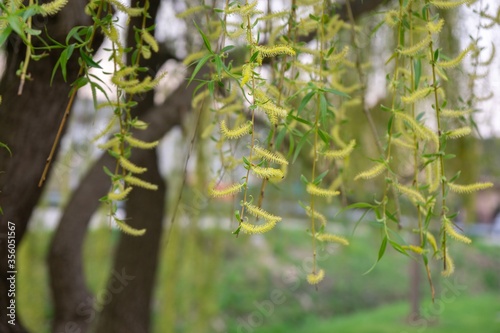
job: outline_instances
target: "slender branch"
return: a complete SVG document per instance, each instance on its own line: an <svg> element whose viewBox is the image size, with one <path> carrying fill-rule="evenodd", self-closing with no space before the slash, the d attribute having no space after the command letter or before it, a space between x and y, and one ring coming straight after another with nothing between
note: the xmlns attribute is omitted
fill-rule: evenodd
<svg viewBox="0 0 500 333"><path fill-rule="evenodd" d="M45 165L42 175L37 186L41 187L45 181L52 162L55 154L55 152L60 140L72 107L77 93L80 87L74 86L67 105L62 119L60 123L58 131ZM87 44L92 45L95 37L97 22L95 19L92 32ZM80 67L77 77L77 79L80 78L84 71L85 67L85 62L82 61ZM103 2L100 2L96 16L98 18L101 16L103 8Z"/></svg>

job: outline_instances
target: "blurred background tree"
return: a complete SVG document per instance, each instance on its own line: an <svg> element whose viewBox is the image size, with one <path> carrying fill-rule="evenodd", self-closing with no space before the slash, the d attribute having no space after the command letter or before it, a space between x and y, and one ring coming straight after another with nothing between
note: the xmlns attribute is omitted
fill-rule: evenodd
<svg viewBox="0 0 500 333"><path fill-rule="evenodd" d="M363 221L351 241L352 246L339 253L336 247L325 246L323 254L330 259L321 263L331 272L317 293L304 282L308 272L308 241L303 237L307 219L295 202L303 193L299 182L267 190L266 196L288 219L280 237L259 236L230 238L228 230L235 228L235 222L227 219L235 209L233 203L208 199L203 191L214 168L209 151L213 148L203 127L209 124L191 105L196 84L186 86L184 79L194 69L180 70L184 57L201 49L202 41L195 27L175 18L175 14L200 5L198 1L151 1L149 25L156 21L156 36L162 40L159 52L153 54L143 64L153 76L162 68L167 68L170 77L158 89L137 97L138 105L133 112L150 125L148 130L135 133L140 140L149 141L164 139L165 143L156 150L134 152L130 161L149 168L143 179L159 185L158 192L135 188L123 207L132 227L149 230L141 238L119 233L102 223L103 209L98 199L109 193L110 182L102 167L113 168L114 159L106 153L100 155L95 152L85 131L95 132L101 116L93 111L84 92L73 111L72 124L61 144L63 149L44 189L37 186L71 88L58 73L48 85L61 53L53 52L29 65L31 80L26 81L22 95L18 96L18 72L25 55L25 46L17 36L11 36L4 48L5 63L0 89L0 141L8 145L13 154L1 149L0 165L1 247L0 293L6 295L7 249L4 245L8 221L16 222L16 240L19 245L18 308L16 326L8 325L6 319L7 297L0 298L0 332L272 332L331 331L335 325L344 325L343 331L389 332L406 329L404 319L409 313L411 329L434 325L443 332L453 327L445 320L438 325L432 305L421 306L419 299L429 291L419 287L422 268L413 260L409 272L402 268L409 261L391 252L369 276L361 276L373 263L380 240L367 237L377 229ZM472 194L454 207L465 212L460 218L471 223L481 221L478 227L463 228L482 237L470 251L459 248L456 262L460 284L483 311L481 319L472 319L472 325L483 323L482 329L493 332L498 325L498 309L489 293L500 291L499 257L480 228L492 228L499 207L497 138L500 125L492 119L492 134L485 138L480 136L485 126L481 124L477 135L455 141L450 150L459 156L450 166L452 170L461 170L464 183L471 183L480 178L496 181L497 187L483 195L489 206L479 206ZM361 26L357 41L357 62L369 61L374 65L365 72L348 72L342 78L346 85L365 80L367 84L354 92L361 95L362 104L348 107L349 119L343 128L369 151L377 149L370 126L375 126L377 132L384 133L388 115L373 117L374 125L363 115L390 98L384 88L385 63L397 43L397 36L380 24L392 1L356 1L349 8L342 4L331 11L347 22L354 20ZM62 43L73 27L92 23L84 11L86 1L70 1L57 16L34 17L34 26L45 30L53 39ZM456 54L465 33L458 26L475 11L473 27L491 23L486 14L494 16L484 1L478 1L468 12L442 12L447 21L440 46L446 54ZM447 96L462 96L464 105L477 110L486 90L480 87L485 81L468 84L450 77L445 86ZM371 319L366 328L356 319L351 323L328 323L328 318L387 304L385 312L367 314L381 322L401 318L394 326L377 329L378 324ZM360 183L347 183L342 203L370 201L381 183ZM336 215L341 233L349 234L364 210ZM465 309L449 310L452 326L472 307L471 299L460 303L461 289L457 289L456 303ZM366 169L367 159L363 152L350 158L348 172L354 175ZM481 79L480 63L486 61L483 54L461 70L471 72L472 81ZM302 166L293 179L298 179L312 168L306 152L302 152L295 163ZM79 65L76 53L67 63L68 83L75 79ZM126 45L134 45L134 26L140 26L139 17L127 23ZM263 0L259 5L267 12L274 12L290 4ZM210 29L206 13L190 16L205 32ZM231 51L235 63L243 63L244 50ZM56 215L49 215L51 195L57 197ZM472 36L481 47L493 52L495 46L482 43L478 36ZM329 217L337 214L339 206L326 204ZM451 289L436 277L438 293ZM98 34L93 48L104 48L103 37ZM224 8L224 2L203 3L209 8ZM411 299L412 308L399 309L399 303ZM315 33L302 37L304 43L315 42ZM207 73L203 70L196 74L200 80ZM369 212L364 221L375 220ZM345 31L342 39L354 38ZM402 150L400 159L408 158Z"/></svg>

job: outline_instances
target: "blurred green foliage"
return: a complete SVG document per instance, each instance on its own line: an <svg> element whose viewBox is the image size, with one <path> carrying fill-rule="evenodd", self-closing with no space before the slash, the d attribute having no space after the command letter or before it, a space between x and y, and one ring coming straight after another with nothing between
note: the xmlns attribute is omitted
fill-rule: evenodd
<svg viewBox="0 0 500 333"><path fill-rule="evenodd" d="M335 274L329 274L316 290L304 280L308 272L310 245L307 237L303 237L305 230L291 230L280 227L270 233L280 233L280 237L225 237L227 231L214 228L196 232L189 228L180 228L173 234L171 243L162 250L166 256L159 274L154 302L154 332L163 332L173 323L173 332L191 332L194 326L200 332L246 332L243 327L250 322L260 324L251 328L252 332L371 332L417 332L421 326L412 327L406 324L409 308L405 302L408 290L408 259L390 249L376 268L367 275L362 275L375 262L377 237L367 237L368 225L359 227L350 247L326 248L319 252L319 266ZM479 328L483 332L498 332L500 311L497 295L500 291L500 258L498 248L475 239L472 247L458 246L453 253L456 259L457 273L449 281L456 279L465 290L445 306L440 321L429 320L427 332L470 332ZM49 332L52 313L45 260L51 235L42 231L30 231L19 250L18 301L20 315L25 318L28 327L39 333ZM89 286L95 294L104 289L116 238L114 231L104 228L91 231L86 240L85 249L85 265ZM423 313L434 306L430 302L429 289L422 271ZM437 289L436 307L440 301L440 293L446 285L435 265L435 281ZM176 309L171 316L166 315L173 305ZM168 283L175 276L175 286ZM279 299L279 304L270 301ZM169 259L169 252L175 257Z"/></svg>

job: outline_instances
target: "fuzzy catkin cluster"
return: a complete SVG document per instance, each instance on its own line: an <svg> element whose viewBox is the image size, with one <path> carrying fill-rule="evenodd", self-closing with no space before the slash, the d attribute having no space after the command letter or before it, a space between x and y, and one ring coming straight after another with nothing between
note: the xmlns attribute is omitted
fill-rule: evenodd
<svg viewBox="0 0 500 333"><path fill-rule="evenodd" d="M356 41L357 28L354 21L345 22L331 12L327 1L296 0L288 9L273 13L262 12L259 1L232 2L221 8L192 7L178 17L189 17L212 10L220 16L221 27L210 24L200 31L206 48L202 51L196 50L187 58L198 66L209 66L211 74L198 91L195 99L210 95L211 127L217 131L212 136L217 142L222 168L213 184L229 183L223 187L213 185L208 192L214 197L229 196L241 201L235 216L239 224L234 233L262 233L272 230L282 218L264 208L267 202L265 196L267 184L284 181L298 158L308 160L311 174L301 176L308 203L301 204L310 220L308 229L313 242L313 259L316 253L316 242L328 241L348 245L348 240L329 231L329 217L321 212L323 206L338 197L343 201L351 183L384 179L373 203L360 203L356 205L374 210L383 231L383 250L388 243L397 251L421 256L430 277L427 254L443 259L444 275L451 275L453 262L447 251L447 236L465 242L465 237L454 229L451 221L454 215L447 203L448 193L467 193L491 187L492 183L459 184L458 178L447 174L445 160L453 157L446 153L447 142L471 135L473 126L465 120L472 114L472 108L448 99L441 83L448 80L449 72L461 65L470 54L475 55L477 48L473 43L455 55L444 55L437 45L446 23L438 14L438 9L453 10L472 1L405 1L387 12L384 23L399 37L393 54L387 61L392 71L387 77L390 101L381 107L389 119L384 134L380 136L374 125L370 129L378 142L378 152L368 151L372 160L352 174L350 160L363 145L356 134L347 130L349 121L357 122L348 111L361 107L369 123L373 123L372 115L377 116L365 103L365 78L370 66ZM417 225L411 226L420 236L420 244L413 244L399 233L401 214L413 214ZM246 54L244 64L228 61L226 52L242 48ZM318 284L326 274L317 266L314 258L314 267L307 280L312 284ZM400 202L409 202L413 210L402 212ZM244 176L236 180L231 177L242 170ZM301 38L313 35L308 43L300 42ZM358 81L352 79L353 73L357 73ZM351 44L344 38L351 35Z"/></svg>
<svg viewBox="0 0 500 333"><path fill-rule="evenodd" d="M108 101L102 105L114 109L114 114L108 124L94 139L95 140L107 135L112 137L98 147L106 151L117 159L114 172L107 170L112 183L109 193L100 200L110 205L110 216L119 228L125 233L136 236L142 235L147 231L134 229L116 215L117 202L125 200L135 186L150 190L157 190L157 185L143 180L139 177L148 169L129 161L134 149L153 149L158 145L158 141L146 142L135 137L132 130L138 131L147 129L147 124L131 117L131 108L136 104L132 100L134 95L147 92L153 89L166 74L162 74L155 78L149 76L139 79L140 60L150 58L152 52L159 52L158 44L150 32L153 27L146 27L144 19L141 27L134 27L138 44L125 50L118 32L120 28L114 20L106 19L101 19L95 29L99 28L110 41L111 45L109 58L113 61L114 70L111 76L111 82L115 85L116 96L107 96ZM104 1L94 1L88 3L85 10L88 15L106 17L105 9L110 10L114 8L130 17L136 17L147 16L148 0L144 8L136 7L129 7L116 0ZM133 52L132 64L126 64L123 60L127 52Z"/></svg>

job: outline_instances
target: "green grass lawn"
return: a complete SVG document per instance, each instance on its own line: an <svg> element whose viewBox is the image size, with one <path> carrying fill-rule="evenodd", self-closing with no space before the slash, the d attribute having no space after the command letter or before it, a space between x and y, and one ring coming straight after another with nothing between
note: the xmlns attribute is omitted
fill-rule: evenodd
<svg viewBox="0 0 500 333"><path fill-rule="evenodd" d="M318 262L327 274L317 291L305 282L306 264L311 252L310 239L303 230L274 230L262 238L241 237L237 239L222 230L206 230L202 232L185 230L175 232L169 246L162 249L153 309L153 332L162 333L290 333L363 332L372 333L463 332L500 333L500 257L497 249L475 240L472 246L455 245L453 249L457 272L450 280L458 279L465 289L450 300L441 297L441 291L446 290L446 280L439 276L440 266L434 265L433 270L437 293L435 306L429 303L429 289L424 276L422 282L422 294L424 319L409 325L405 321L409 311L406 301L408 292L408 264L410 259L390 249L374 270L367 275L363 275L371 266L376 258L380 239L375 235L354 237L349 247L339 248ZM45 333L50 331L50 320L53 315L48 286L46 255L51 234L47 232L29 231L19 250L18 298L19 314L32 332ZM89 232L85 245L85 270L90 289L96 294L105 287L117 234L106 228ZM262 322L250 331L238 330L242 322L258 311L258 305L270 299L276 290L282 292L283 302L275 306L271 314L253 318ZM443 311L439 321L434 320L434 313Z"/></svg>
<svg viewBox="0 0 500 333"><path fill-rule="evenodd" d="M475 332L486 333L500 333L500 295L489 295L451 297L447 301L438 298L434 304L426 303L422 308L422 318L408 324L406 317L410 310L406 303L397 303L381 307L374 310L361 312L328 320L311 320L300 329L292 332L297 333L313 332L318 333L343 332L368 333L411 333L415 332L438 333L471 333Z"/></svg>

